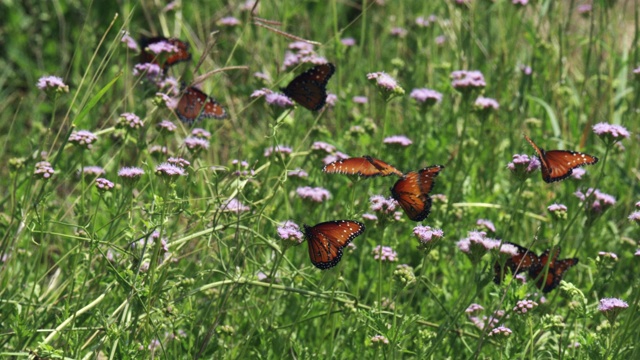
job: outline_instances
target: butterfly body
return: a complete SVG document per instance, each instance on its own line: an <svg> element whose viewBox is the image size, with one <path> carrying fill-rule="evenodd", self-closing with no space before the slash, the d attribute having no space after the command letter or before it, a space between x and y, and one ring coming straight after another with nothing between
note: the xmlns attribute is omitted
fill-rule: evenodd
<svg viewBox="0 0 640 360"><path fill-rule="evenodd" d="M184 91L174 110L176 114L183 123L191 124L204 118L210 118L223 119L229 116L223 106L214 99L195 87L187 87Z"/></svg>
<svg viewBox="0 0 640 360"><path fill-rule="evenodd" d="M542 177L545 182L549 183L563 180L570 176L575 168L587 165L591 165L598 162L598 158L587 154L573 151L563 150L552 150L546 151L538 146L526 135L524 135L526 140L530 143L537 153L540 161Z"/></svg>
<svg viewBox="0 0 640 360"><path fill-rule="evenodd" d="M313 226L304 225L304 235L307 241L308 245L310 259L313 265L322 270L331 268L337 265L341 259L344 249L351 241L364 232L365 228L364 224L356 221L348 220L335 220L317 224Z"/></svg>
<svg viewBox="0 0 640 360"><path fill-rule="evenodd" d="M327 96L326 87L329 80L335 71L335 66L330 63L325 63L314 67L304 72L293 79L286 87L281 89L286 96L292 99L307 109L314 111L318 111L325 105Z"/></svg>
<svg viewBox="0 0 640 360"><path fill-rule="evenodd" d="M155 37L148 38L144 37L139 41L141 50L140 57L140 63L155 63L162 66L162 68L165 72L168 67L180 62L191 60L191 54L189 51L189 44L180 40L175 38ZM158 64L157 59L157 55L145 49L150 45L158 43L164 41L174 46L178 50L168 55L163 64Z"/></svg>
<svg viewBox="0 0 640 360"><path fill-rule="evenodd" d="M434 165L420 170L407 173L395 183L391 190L392 197L397 201L411 220L416 221L422 221L428 217L432 204L432 200L429 194L433 187L435 178L444 167L440 165Z"/></svg>
<svg viewBox="0 0 640 360"><path fill-rule="evenodd" d="M360 157L337 160L323 167L323 171L327 173L336 173L348 175L355 175L363 177L388 176L394 174L399 176L403 176L402 172L391 165L386 163L382 160L376 159L370 156L365 155Z"/></svg>

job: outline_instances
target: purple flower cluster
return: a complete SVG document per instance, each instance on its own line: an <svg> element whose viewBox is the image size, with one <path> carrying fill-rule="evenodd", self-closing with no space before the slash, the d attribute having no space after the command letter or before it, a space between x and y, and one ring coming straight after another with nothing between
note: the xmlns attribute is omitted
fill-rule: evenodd
<svg viewBox="0 0 640 360"><path fill-rule="evenodd" d="M352 99L353 102L357 104L364 104L368 103L368 98L365 96L354 96Z"/></svg>
<svg viewBox="0 0 640 360"><path fill-rule="evenodd" d="M575 168L570 176L574 179L580 180L586 173L586 170L583 168Z"/></svg>
<svg viewBox="0 0 640 360"><path fill-rule="evenodd" d="M125 44L127 48L128 48L135 51L139 51L139 48L136 41L130 35L128 31L122 29L121 34L121 42Z"/></svg>
<svg viewBox="0 0 640 360"><path fill-rule="evenodd" d="M370 338L372 345L380 345L384 344L385 345L389 344L389 340L384 336L380 335L376 335Z"/></svg>
<svg viewBox="0 0 640 360"><path fill-rule="evenodd" d="M264 154L265 157L270 157L272 154L277 153L284 155L288 155L292 153L293 149L290 147L282 145L276 145L275 147L271 146L271 147L265 149Z"/></svg>
<svg viewBox="0 0 640 360"><path fill-rule="evenodd" d="M299 244L303 242L304 236L297 224L290 220L288 220L283 223L277 229L278 236L283 240L294 242L295 244Z"/></svg>
<svg viewBox="0 0 640 360"><path fill-rule="evenodd" d="M221 204L219 209L224 212L233 212L237 214L248 211L251 209L240 202L240 201L235 198L231 198L233 199L229 199L222 204Z"/></svg>
<svg viewBox="0 0 640 360"><path fill-rule="evenodd" d="M221 18L217 23L218 25L223 26L227 26L231 27L238 26L241 24L240 20L234 17L223 17L225 18Z"/></svg>
<svg viewBox="0 0 640 360"><path fill-rule="evenodd" d="M314 188L307 186L303 187L298 187L296 191L297 195L303 199L308 199L312 201L320 203L328 199L331 195L329 191L323 188L319 187Z"/></svg>
<svg viewBox="0 0 640 360"><path fill-rule="evenodd" d="M204 129L200 128L195 128L191 131L191 135L196 137L206 139L210 139L211 137L211 133L208 131Z"/></svg>
<svg viewBox="0 0 640 360"><path fill-rule="evenodd" d="M473 90L485 88L486 84L483 74L479 71L471 71L459 70L451 73L452 82L451 83L452 87L456 90L463 93L467 93Z"/></svg>
<svg viewBox="0 0 640 360"><path fill-rule="evenodd" d="M161 108L175 109L178 103L178 100L169 96L169 95L161 92L157 92L153 100L154 104Z"/></svg>
<svg viewBox="0 0 640 360"><path fill-rule="evenodd" d="M430 15L429 17L425 19L423 16L420 16L416 18L415 23L417 26L422 27L428 27L432 24L430 23L434 23L437 21L437 17L434 15Z"/></svg>
<svg viewBox="0 0 640 360"><path fill-rule="evenodd" d="M124 128L130 130L142 128L144 124L138 116L132 113L122 113L120 116L116 127L120 128Z"/></svg>
<svg viewBox="0 0 640 360"><path fill-rule="evenodd" d="M599 251L598 254L598 256L602 258L607 258L617 262L618 258L617 254L610 252Z"/></svg>
<svg viewBox="0 0 640 360"><path fill-rule="evenodd" d="M495 99L483 97L484 96L479 96L476 100L474 104L476 111L481 112L488 112L499 109L499 104Z"/></svg>
<svg viewBox="0 0 640 360"><path fill-rule="evenodd" d="M404 89L398 85L397 81L393 77L388 74L384 72L376 72L367 74L367 79L374 81L379 89L385 93L392 93L396 95L404 95Z"/></svg>
<svg viewBox="0 0 640 360"><path fill-rule="evenodd" d="M162 120L161 122L157 124L157 126L161 133L165 133L166 134L170 133L174 133L177 128L175 124L168 120Z"/></svg>
<svg viewBox="0 0 640 360"><path fill-rule="evenodd" d="M191 165L191 163L187 160L183 158L179 157L169 157L171 158L167 159L167 163L177 166L184 169L185 168Z"/></svg>
<svg viewBox="0 0 640 360"><path fill-rule="evenodd" d="M124 167L118 170L118 176L125 180L130 181L135 181L139 179L143 174L144 176L144 172L142 169L135 167Z"/></svg>
<svg viewBox="0 0 640 360"><path fill-rule="evenodd" d="M334 154L328 155L322 159L322 162L326 165L336 161L339 160L350 158L350 156L341 152L338 151Z"/></svg>
<svg viewBox="0 0 640 360"><path fill-rule="evenodd" d="M636 211L632 213L628 216L628 218L629 220L635 222L635 223L640 224L640 211Z"/></svg>
<svg viewBox="0 0 640 360"><path fill-rule="evenodd" d="M412 144L412 141L407 137L403 135L392 135L394 136L386 137L383 141L383 143L388 144L393 144L398 145L404 147L406 147Z"/></svg>
<svg viewBox="0 0 640 360"><path fill-rule="evenodd" d="M628 303L620 299L616 298L604 298L600 300L598 310L605 315L611 324L614 323L619 313L624 310L628 308Z"/></svg>
<svg viewBox="0 0 640 360"><path fill-rule="evenodd" d="M105 170L102 167L98 166L87 166L83 168L83 174L86 176L95 177L100 176L105 174Z"/></svg>
<svg viewBox="0 0 640 360"><path fill-rule="evenodd" d="M73 131L69 137L68 141L73 144L81 148L87 149L91 149L94 142L97 141L97 136L91 132L87 130L80 130L78 131Z"/></svg>
<svg viewBox="0 0 640 360"><path fill-rule="evenodd" d="M494 233L496 232L496 228L494 224L490 220L486 219L479 219L476 221L476 225L478 226Z"/></svg>
<svg viewBox="0 0 640 360"><path fill-rule="evenodd" d="M170 163L166 162L161 164L156 167L155 171L157 175L166 177L167 178L174 178L186 175L184 168Z"/></svg>
<svg viewBox="0 0 640 360"><path fill-rule="evenodd" d="M532 173L540 168L540 163L537 157L530 157L525 154L514 154L512 157L512 162L507 164L507 168L517 177L521 179L525 179L531 175Z"/></svg>
<svg viewBox="0 0 640 360"><path fill-rule="evenodd" d="M393 36L400 37L398 38L403 38L407 35L408 31L405 29L401 27L393 27L392 29L391 27L390 34Z"/></svg>
<svg viewBox="0 0 640 360"><path fill-rule="evenodd" d="M444 238L444 234L443 230L429 227L430 226L416 226L413 230L413 234L417 237L421 244L427 245L438 239Z"/></svg>
<svg viewBox="0 0 640 360"><path fill-rule="evenodd" d="M604 122L602 122L593 126L593 132L597 135L607 143L611 143L619 141L625 138L629 138L630 134L626 128L620 125L609 124Z"/></svg>
<svg viewBox="0 0 640 360"><path fill-rule="evenodd" d="M336 150L335 146L332 145L324 142L318 141L317 141L312 144L311 149L311 150L318 151L323 151L329 154L333 154Z"/></svg>
<svg viewBox="0 0 640 360"><path fill-rule="evenodd" d="M355 39L351 37L347 37L340 40L343 45L349 47L351 47L356 45L356 41Z"/></svg>
<svg viewBox="0 0 640 360"><path fill-rule="evenodd" d="M299 168L296 169L288 171L287 176L292 177L306 178L308 177L308 173L305 171Z"/></svg>
<svg viewBox="0 0 640 360"><path fill-rule="evenodd" d="M513 310L514 312L518 314L524 314L538 306L538 303L532 300L519 300Z"/></svg>
<svg viewBox="0 0 640 360"><path fill-rule="evenodd" d="M376 212L380 212L385 214L389 214L394 213L397 208L399 204L396 200L392 198L388 198L388 199L381 195L374 195L370 197L370 203L371 203L370 207L372 211Z"/></svg>
<svg viewBox="0 0 640 360"><path fill-rule="evenodd" d="M63 82L62 78L55 76L42 76L38 81L36 85L39 89L44 91L48 93L64 93L69 92L69 87Z"/></svg>
<svg viewBox="0 0 640 360"><path fill-rule="evenodd" d="M112 190L114 186L114 183L104 178L97 178L95 181L95 185L99 191L103 192Z"/></svg>
<svg viewBox="0 0 640 360"><path fill-rule="evenodd" d="M489 337L501 337L505 338L509 337L512 333L512 331L508 328L503 326L499 326L491 330L488 334Z"/></svg>
<svg viewBox="0 0 640 360"><path fill-rule="evenodd" d="M138 76L145 75L148 80L157 84L160 82L164 74L161 67L155 63L141 63L134 65L133 75L137 77Z"/></svg>
<svg viewBox="0 0 640 360"><path fill-rule="evenodd" d="M209 148L210 144L208 140L198 137L192 136L188 137L184 139L184 144L187 149L192 153L196 153L200 151L206 150Z"/></svg>
<svg viewBox="0 0 640 360"><path fill-rule="evenodd" d="M597 189L590 188L585 192L578 190L573 194L583 202L587 200L587 198L592 201L591 204L587 204L587 211L591 214L598 215L602 213L610 207L616 203L616 199L611 195L604 193Z"/></svg>
<svg viewBox="0 0 640 360"><path fill-rule="evenodd" d="M397 254L391 247L378 245L374 248L372 252L375 260L394 262L398 260L397 255Z"/></svg>
<svg viewBox="0 0 640 360"><path fill-rule="evenodd" d="M416 88L411 91L410 96L412 98L417 102L423 105L427 106L431 106L441 102L443 95L440 93L434 90L426 88Z"/></svg>
<svg viewBox="0 0 640 360"><path fill-rule="evenodd" d="M35 169L34 174L35 176L46 180L50 178L54 175L55 171L49 162L45 161L42 161L35 164Z"/></svg>
<svg viewBox="0 0 640 360"><path fill-rule="evenodd" d="M484 309L484 307L479 304L473 303L472 304L468 306L468 307L465 311L466 314L470 315L478 312L482 312Z"/></svg>
<svg viewBox="0 0 640 360"><path fill-rule="evenodd" d="M486 232L480 231L470 231L467 238L462 239L456 243L457 247L468 256L473 263L478 263L484 254L491 250L498 250L500 253L512 256L518 254L518 249L511 244L503 243L499 240L486 237Z"/></svg>
<svg viewBox="0 0 640 360"><path fill-rule="evenodd" d="M326 58L322 57L315 53L314 46L308 43L300 41L297 41L289 44L289 50L285 54L283 62L283 70L287 69L302 63L309 63L317 65L326 63L329 61Z"/></svg>
<svg viewBox="0 0 640 360"><path fill-rule="evenodd" d="M564 205L555 203L547 207L547 209L551 214L553 216L558 219L566 219L567 215L568 208Z"/></svg>

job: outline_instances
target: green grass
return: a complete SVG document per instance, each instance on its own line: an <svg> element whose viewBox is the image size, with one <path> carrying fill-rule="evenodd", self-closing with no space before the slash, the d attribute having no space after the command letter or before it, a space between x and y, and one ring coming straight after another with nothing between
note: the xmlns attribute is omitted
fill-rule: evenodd
<svg viewBox="0 0 640 360"><path fill-rule="evenodd" d="M327 90L339 98L334 106L315 114L299 106L293 111L272 107L250 93L265 86L276 91L309 66L284 69L281 64L291 40L254 24L237 2L187 1L171 12L150 3L58 1L36 3L4 2L0 7L0 108L2 147L0 218L0 357L26 358L30 353L47 358L454 358L551 358L596 359L638 358L637 341L639 285L634 273L640 226L628 219L640 199L638 146L640 98L638 91L640 8L634 1L594 1L592 12L579 16L576 1L533 0L524 8L506 0L475 0L468 8L449 1L363 2L261 1L256 16L282 22L281 30L320 43L315 50L337 66ZM195 125L212 132L209 150L193 154L182 145L192 130L152 101L157 89L146 80L132 75L138 54L120 43L122 29L134 36L162 34L190 42L193 61L176 65L168 73L187 82L214 69L243 66L211 75L200 86L229 110L229 120L209 119ZM363 220L372 194L388 197L395 178L356 179L321 172L326 153L310 150L315 141L327 142L350 156L372 155L408 172L435 164L445 165L431 193L445 195L422 224L444 230L445 237L424 251L413 233L416 222L378 213L378 221ZM490 219L498 229L486 235L523 245L538 253L560 244L563 258L578 257L580 263L565 273L566 283L546 295L544 304L534 282L493 284L494 253L473 264L455 244L477 228L477 219ZM278 237L277 227L286 220L309 225L336 219L362 220L367 226L335 268L321 272L310 263L306 244L292 246ZM575 149L601 158L581 179L545 184L537 172L523 182L505 168L515 154L534 154L523 133L546 149ZM452 88L450 74L456 70L480 70L487 81L482 95L498 100L500 109L484 115L473 110L478 91L466 97ZM513 331L507 339L497 339L475 325L464 310L474 302L485 307L479 317L506 310L499 323ZM168 156L150 153L155 144L190 161L186 176L168 182L154 171ZM574 193L591 187L616 197L615 205L591 219ZM385 70L396 79L406 94L387 101L366 74ZM622 125L632 133L620 146L605 143L593 133L592 126L600 122ZM34 86L43 75L62 76L70 91L53 97ZM612 324L597 309L600 298L624 299L629 305ZM426 110L409 96L412 89L427 87L444 94L441 102ZM116 188L99 193L92 177L78 175L87 166L101 166ZM321 204L302 199L295 192L300 186L325 187L332 196ZM91 150L83 150L67 141L72 131L85 129L99 136ZM145 122L143 128L128 132L115 126L121 113L133 112ZM123 166L141 167L146 173L134 184L117 176ZM376 261L371 251L380 244L397 252L397 262ZM56 173L49 181L33 176L37 161L50 161ZM524 316L511 310L523 299L533 299L540 305ZM390 135L407 135L414 143L405 148L382 143ZM554 202L568 206L567 219L557 220L545 209ZM251 210L239 213L220 210L223 204L235 197ZM290 145L291 155L264 157L266 147ZM173 134L160 134L156 125L165 118L179 126ZM216 25L226 15L242 21L236 28ZM428 28L415 25L416 16L437 16ZM309 173L308 178L287 177L287 171L299 167ZM144 243L154 233L167 241L168 253L159 241ZM252 75L257 71L268 73L274 81L266 83ZM407 29L406 37L391 36L393 26ZM339 41L352 36L357 44L348 48ZM355 104L353 96L368 96L368 104ZM599 251L614 252L617 260L598 255ZM371 341L377 334L386 337L388 344ZM532 66L532 75L522 74L521 66ZM248 167L231 164L234 159L248 161ZM211 52L202 53L212 40Z"/></svg>

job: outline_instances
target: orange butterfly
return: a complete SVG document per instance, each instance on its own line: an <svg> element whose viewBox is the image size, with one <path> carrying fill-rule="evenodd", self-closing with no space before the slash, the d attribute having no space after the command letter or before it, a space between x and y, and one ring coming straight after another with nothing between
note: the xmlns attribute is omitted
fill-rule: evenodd
<svg viewBox="0 0 640 360"><path fill-rule="evenodd" d="M365 155L362 157L358 157L339 160L333 162L323 167L323 171L327 173L336 173L348 175L356 175L364 177L385 176L395 174L399 176L403 176L402 172L391 165L381 160L373 158L370 156Z"/></svg>
<svg viewBox="0 0 640 360"><path fill-rule="evenodd" d="M319 110L325 105L327 96L326 87L329 80L335 71L335 66L330 63L326 63L314 67L297 76L288 84L286 88L281 88L284 94L306 108L313 111Z"/></svg>
<svg viewBox="0 0 640 360"><path fill-rule="evenodd" d="M568 177L573 173L573 169L586 165L591 165L598 162L598 158L590 155L574 151L558 150L552 150L546 151L543 149L538 147L527 135L524 135L525 139L531 144L538 154L541 165L542 178L545 182L549 183L562 180Z"/></svg>
<svg viewBox="0 0 640 360"><path fill-rule="evenodd" d="M515 246L518 250L517 254L510 257L505 263L504 268L510 270L513 275L515 275L519 273L528 271L532 267L539 265L539 259L535 253L528 249L514 243L504 242L504 244L509 244ZM494 283L500 284L504 278L505 274L499 260L494 265Z"/></svg>
<svg viewBox="0 0 640 360"><path fill-rule="evenodd" d="M440 165L435 165L416 171L407 173L395 183L391 190L392 197L397 201L411 220L416 221L421 221L427 218L430 212L432 200L429 194L433 187L435 178L444 167Z"/></svg>
<svg viewBox="0 0 640 360"><path fill-rule="evenodd" d="M539 261L537 265L533 266L529 269L529 277L533 279L537 279L537 287L541 289L544 293L548 293L557 287L566 271L577 264L579 260L578 258L573 258L557 260L561 248L557 246L553 249L554 253L550 258L550 253L552 250L548 249L539 257Z"/></svg>
<svg viewBox="0 0 640 360"><path fill-rule="evenodd" d="M310 259L313 265L320 269L328 269L338 264L341 259L344 249L351 241L364 232L365 228L364 224L356 221L348 220L335 220L317 224L313 226L304 225L304 235L307 241L308 245Z"/></svg>

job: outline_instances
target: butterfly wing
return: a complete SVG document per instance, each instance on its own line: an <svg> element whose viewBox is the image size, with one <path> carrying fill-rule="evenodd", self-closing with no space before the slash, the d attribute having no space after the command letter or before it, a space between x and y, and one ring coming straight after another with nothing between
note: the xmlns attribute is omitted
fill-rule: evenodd
<svg viewBox="0 0 640 360"><path fill-rule="evenodd" d="M433 187L435 178L444 167L440 165L436 165L412 172L406 174L394 184L391 190L392 197L397 201L411 220L416 221L421 221L427 218L430 212L432 201L431 197L428 195L431 191Z"/></svg>
<svg viewBox="0 0 640 360"><path fill-rule="evenodd" d="M546 151L543 149L538 147L529 137L525 135L526 140L530 143L537 153L541 164L541 171L543 180L548 183L559 181L568 177L573 173L573 169L586 165L591 165L598 162L598 158L590 155L574 151L560 150L554 150Z"/></svg>
<svg viewBox="0 0 640 360"><path fill-rule="evenodd" d="M575 258L557 260L561 248L558 246L554 248L552 256L550 254L551 250L547 249L539 258L539 263L535 266L531 267L529 274L532 279L536 279L536 284L544 293L548 293L557 287L562 279L566 271L578 263L579 259Z"/></svg>
<svg viewBox="0 0 640 360"><path fill-rule="evenodd" d="M513 275L523 272L528 271L531 267L536 266L539 262L537 255L530 250L517 244L509 242L504 243L512 245L517 248L517 254L512 256L505 261L504 269L509 269ZM494 283L500 284L504 278L505 273L499 261L494 264Z"/></svg>
<svg viewBox="0 0 640 360"><path fill-rule="evenodd" d="M312 226L304 225L304 232L308 245L310 259L313 265L320 269L328 269L338 264L341 259L343 252L343 248L347 246L351 241L364 232L365 228L364 224L356 221L348 220L336 220L334 221L325 222Z"/></svg>
<svg viewBox="0 0 640 360"><path fill-rule="evenodd" d="M573 169L587 165L591 165L598 162L598 158L590 155L574 151L556 150L550 150L545 153L545 161L548 167L547 171L542 175L545 182L549 183L562 180L568 177L573 173Z"/></svg>
<svg viewBox="0 0 640 360"><path fill-rule="evenodd" d="M210 118L223 119L227 117L227 113L223 106L211 97L195 87L187 87L184 91L174 111L181 121L188 124L191 124L204 118Z"/></svg>
<svg viewBox="0 0 640 360"><path fill-rule="evenodd" d="M364 177L386 176L394 174L402 176L402 173L394 167L380 160L366 155L362 157L344 159L335 161L323 167L323 171L327 173L336 173L348 175L356 175Z"/></svg>
<svg viewBox="0 0 640 360"><path fill-rule="evenodd" d="M325 104L327 95L326 86L329 80L335 71L335 66L330 63L326 63L314 67L295 77L286 87L281 89L285 95L292 99L307 109L314 111L320 110Z"/></svg>

